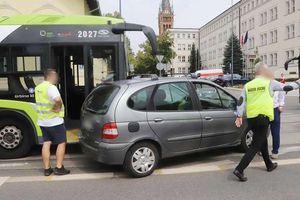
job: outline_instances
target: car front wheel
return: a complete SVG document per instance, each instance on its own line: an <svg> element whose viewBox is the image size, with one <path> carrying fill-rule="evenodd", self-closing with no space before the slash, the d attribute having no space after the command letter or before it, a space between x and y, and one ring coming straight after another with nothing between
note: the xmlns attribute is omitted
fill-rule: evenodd
<svg viewBox="0 0 300 200"><path fill-rule="evenodd" d="M240 147L243 152L246 152L250 147L253 141L253 131L247 128L244 132L241 139L241 143Z"/></svg>
<svg viewBox="0 0 300 200"><path fill-rule="evenodd" d="M127 152L124 163L124 168L127 173L131 176L137 178L145 177L151 175L156 168L158 164L159 160L159 156L157 148L153 144L145 142L141 143L139 143L131 147L129 151Z"/></svg>

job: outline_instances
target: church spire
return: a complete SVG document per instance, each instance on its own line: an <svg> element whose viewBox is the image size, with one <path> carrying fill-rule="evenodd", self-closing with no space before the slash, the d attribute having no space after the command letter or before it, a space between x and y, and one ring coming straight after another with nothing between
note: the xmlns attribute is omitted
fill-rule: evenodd
<svg viewBox="0 0 300 200"><path fill-rule="evenodd" d="M159 11L159 18L158 16L159 22L159 34L161 34L167 30L173 28L174 20L174 15L173 8L170 2L170 0L162 0L161 3Z"/></svg>

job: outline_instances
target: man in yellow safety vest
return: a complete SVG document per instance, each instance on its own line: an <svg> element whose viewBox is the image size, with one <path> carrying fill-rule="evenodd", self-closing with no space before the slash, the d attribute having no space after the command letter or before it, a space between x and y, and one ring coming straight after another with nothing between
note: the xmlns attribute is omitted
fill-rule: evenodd
<svg viewBox="0 0 300 200"><path fill-rule="evenodd" d="M47 69L44 74L44 81L35 88L35 96L38 118L37 124L39 125L42 131L44 143L42 149L42 155L44 166L44 176L50 176L53 172L57 175L63 175L68 174L71 172L63 167L63 162L65 154L66 144L66 130L64 124L64 109L63 102L61 98L60 94L56 86L54 85L58 83L58 77L56 71L53 69ZM57 162L54 171L51 167L50 162L50 150L51 144L57 144L56 156Z"/></svg>
<svg viewBox="0 0 300 200"><path fill-rule="evenodd" d="M246 114L248 127L253 133L253 140L251 145L249 149L243 157L233 173L237 176L240 181L247 181L247 177L244 175L244 171L253 159L255 155L259 152L261 152L268 172L270 172L277 168L278 164L272 162L269 155L267 139L267 135L268 129L270 122L274 120L273 99L273 91L290 91L294 89L298 89L300 84L300 80L299 80L288 85L285 85L275 80L271 80L269 79L271 71L269 70L267 65L263 63L258 63L255 67L256 76L255 79L247 83L244 88L240 98L238 101L237 111L236 126L240 128L242 124L244 111L246 111Z"/></svg>

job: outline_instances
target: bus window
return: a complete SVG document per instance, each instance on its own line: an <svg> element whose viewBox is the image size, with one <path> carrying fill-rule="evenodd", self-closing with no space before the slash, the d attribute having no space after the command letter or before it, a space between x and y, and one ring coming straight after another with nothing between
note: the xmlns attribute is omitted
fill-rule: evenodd
<svg viewBox="0 0 300 200"><path fill-rule="evenodd" d="M17 57L17 70L18 72L23 71L41 71L41 60L40 56L23 56L21 57Z"/></svg>
<svg viewBox="0 0 300 200"><path fill-rule="evenodd" d="M13 47L11 48L12 54L13 71L20 72L42 71L42 59L41 55L45 53L43 48L39 46L28 46L24 47Z"/></svg>
<svg viewBox="0 0 300 200"><path fill-rule="evenodd" d="M6 78L0 78L0 92L8 92L9 88L8 87L8 79Z"/></svg>
<svg viewBox="0 0 300 200"><path fill-rule="evenodd" d="M115 63L115 52L114 47L110 47L98 46L97 47L93 47L92 46L90 56L91 54L91 59L93 70L93 86L95 87L104 81L113 81L115 78L115 68L116 70Z"/></svg>
<svg viewBox="0 0 300 200"><path fill-rule="evenodd" d="M0 73L7 72L8 70L8 61L9 53L9 49L5 47L1 47L0 50Z"/></svg>

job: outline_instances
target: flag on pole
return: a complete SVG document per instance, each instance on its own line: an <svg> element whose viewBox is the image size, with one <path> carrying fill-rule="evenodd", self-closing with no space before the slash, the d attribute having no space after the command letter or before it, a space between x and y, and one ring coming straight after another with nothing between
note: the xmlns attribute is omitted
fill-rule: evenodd
<svg viewBox="0 0 300 200"><path fill-rule="evenodd" d="M248 30L246 33L241 35L240 40L240 45L242 46L246 44L248 40Z"/></svg>
<svg viewBox="0 0 300 200"><path fill-rule="evenodd" d="M244 42L243 44L246 44L248 40L248 30L245 35L244 39L243 43Z"/></svg>

